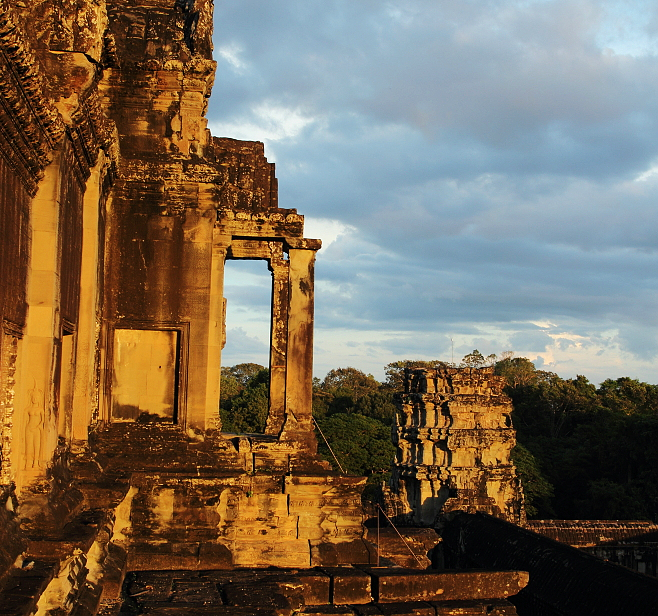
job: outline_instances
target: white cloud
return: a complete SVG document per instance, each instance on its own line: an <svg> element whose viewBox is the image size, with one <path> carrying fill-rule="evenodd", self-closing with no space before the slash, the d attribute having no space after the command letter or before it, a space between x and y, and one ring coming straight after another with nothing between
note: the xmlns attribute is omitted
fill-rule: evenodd
<svg viewBox="0 0 658 616"><path fill-rule="evenodd" d="M229 65L239 73L243 73L248 66L240 57L243 51L242 47L235 43L230 43L223 45L217 49L217 54L224 60L229 63Z"/></svg>
<svg viewBox="0 0 658 616"><path fill-rule="evenodd" d="M355 227L344 223L340 221L327 218L320 218L305 216L305 236L311 238L321 239L323 244L323 248L326 249L340 237L348 235L356 231Z"/></svg>
<svg viewBox="0 0 658 616"><path fill-rule="evenodd" d="M306 114L301 108L287 107L271 101L264 101L253 106L247 114L230 120L226 122L210 121L209 127L213 134L219 136L230 136L237 139L262 141L266 143L287 140L294 140L310 125L316 123L318 119Z"/></svg>

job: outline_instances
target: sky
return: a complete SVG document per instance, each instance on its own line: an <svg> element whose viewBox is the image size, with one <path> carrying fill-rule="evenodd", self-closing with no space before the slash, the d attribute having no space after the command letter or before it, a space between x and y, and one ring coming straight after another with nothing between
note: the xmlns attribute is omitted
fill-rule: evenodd
<svg viewBox="0 0 658 616"><path fill-rule="evenodd" d="M658 328L658 4L646 1L456 0L215 0L215 53L217 72L207 118L213 135L264 141L267 159L276 163L280 207L295 208L305 216L305 236L324 241L316 262L315 374L321 378L332 368L352 366L383 380L383 365L401 359L438 359L457 362L474 348L486 355L512 351L567 379L581 373L593 382L626 376L657 384ZM228 310L224 366L250 360L267 365L270 274L263 262L230 262L226 282Z"/></svg>

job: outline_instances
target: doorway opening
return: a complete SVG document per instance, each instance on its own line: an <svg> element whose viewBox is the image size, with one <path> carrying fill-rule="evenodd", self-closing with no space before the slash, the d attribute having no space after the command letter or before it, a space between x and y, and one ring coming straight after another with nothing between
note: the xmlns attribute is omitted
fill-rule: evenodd
<svg viewBox="0 0 658 616"><path fill-rule="evenodd" d="M269 370L272 278L265 260L236 259L226 261L224 284L224 295L226 299L226 344L222 353L222 363L220 393L220 412L223 432L246 433L264 433L269 407Z"/></svg>

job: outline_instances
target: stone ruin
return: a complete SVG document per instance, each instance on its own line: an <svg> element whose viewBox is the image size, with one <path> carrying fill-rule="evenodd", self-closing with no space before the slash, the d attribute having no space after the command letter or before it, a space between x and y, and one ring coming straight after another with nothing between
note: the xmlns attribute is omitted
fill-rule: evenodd
<svg viewBox="0 0 658 616"><path fill-rule="evenodd" d="M427 526L434 526L441 516L453 511L484 512L520 525L525 523L522 489L510 456L516 441L511 419L512 404L510 398L503 392L504 378L493 374L493 368L462 368L443 367L435 369L406 369L405 391L397 396L398 411L393 436L398 451L393 467L392 488L398 516L407 516L412 523Z"/></svg>
<svg viewBox="0 0 658 616"><path fill-rule="evenodd" d="M321 241L304 237L304 216L278 206L275 168L264 156L263 143L211 137L204 118L216 71L211 50L213 0L0 0L0 506L0 614L26 615L157 614L516 614L508 599L529 582L524 570L440 572L425 567L441 562L439 537L432 528L400 528L405 544L392 528L375 528L360 500L366 478L341 475L319 458L312 421L313 263ZM490 371L415 372L402 399L396 435L399 451L388 508L408 523L432 526L441 510L482 510L516 523L523 521L521 493L508 457L514 438L509 422L509 403ZM221 354L225 339L224 264L229 259L263 259L272 273L269 411L264 434L223 434L219 414Z"/></svg>

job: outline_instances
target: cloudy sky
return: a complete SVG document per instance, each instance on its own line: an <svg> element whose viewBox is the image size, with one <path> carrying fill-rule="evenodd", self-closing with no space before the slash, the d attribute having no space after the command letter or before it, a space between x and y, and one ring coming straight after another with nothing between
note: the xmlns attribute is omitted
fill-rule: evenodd
<svg viewBox="0 0 658 616"><path fill-rule="evenodd" d="M626 375L658 384L658 6L655 2L512 0L215 0L215 38L216 80L208 116L213 135L264 141L267 157L276 163L281 207L294 208L306 216L306 236L324 240L316 265L316 375L321 377L333 367L354 366L381 378L384 364L401 358L457 360L476 347L485 355L510 350L568 378L582 373L594 382ZM233 262L227 279L228 341L223 363L267 362L269 275L263 263Z"/></svg>

